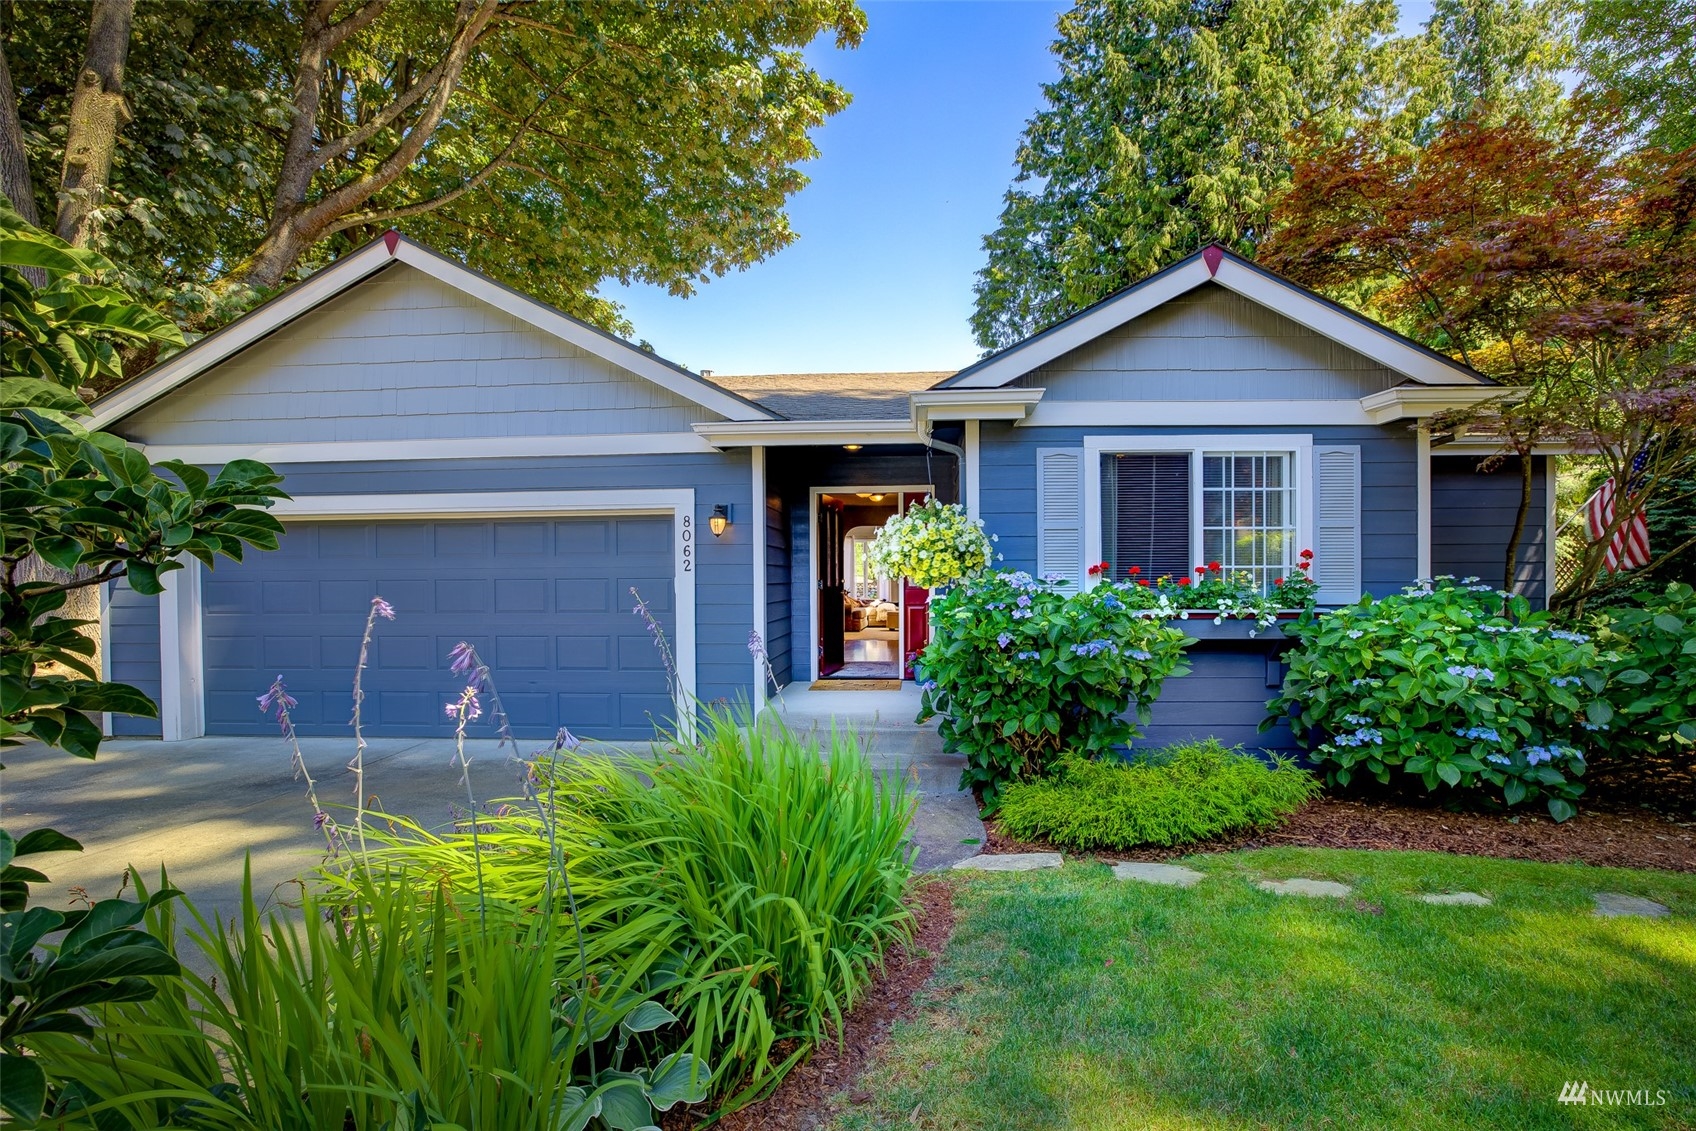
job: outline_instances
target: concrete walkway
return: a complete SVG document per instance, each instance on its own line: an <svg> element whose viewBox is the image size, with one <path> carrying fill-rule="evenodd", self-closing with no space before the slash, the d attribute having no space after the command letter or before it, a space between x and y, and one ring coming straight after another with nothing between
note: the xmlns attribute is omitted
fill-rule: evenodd
<svg viewBox="0 0 1696 1131"><path fill-rule="evenodd" d="M7 750L0 779L0 820L15 836L35 827L53 827L85 844L85 852L34 856L28 862L50 876L37 890L53 906L63 905L76 887L97 898L113 895L130 863L154 878L161 864L205 913L231 914L238 908L244 854L251 854L256 892L267 894L311 868L325 853L300 781L293 780L288 747L279 736L170 741L109 738L93 763L32 745ZM900 693L810 693L800 686L786 691L779 713L797 731L851 729L868 745L876 772L902 776L921 796L912 831L922 869L945 867L978 851L983 832L970 796L956 789L962 759L943 754L934 726L914 726L918 698ZM464 798L450 740L380 739L369 742L366 757L366 791L384 811L410 816L428 828L446 827ZM353 804L352 738L302 739L303 752L324 804L345 825L347 817L332 807ZM482 802L521 794L519 770L510 752L487 740L468 743L475 793Z"/></svg>

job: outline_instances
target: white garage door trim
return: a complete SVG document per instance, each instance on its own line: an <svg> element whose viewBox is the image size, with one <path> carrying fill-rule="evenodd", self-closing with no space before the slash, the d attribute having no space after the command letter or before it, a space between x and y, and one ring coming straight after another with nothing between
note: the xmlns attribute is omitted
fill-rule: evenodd
<svg viewBox="0 0 1696 1131"><path fill-rule="evenodd" d="M676 605L675 646L679 683L686 702L697 702L696 649L696 545L695 490L691 489L536 491L304 496L278 502L270 511L279 518L320 521L364 521L409 518L506 518L670 514L674 524L674 597ZM166 588L159 602L161 665L161 735L167 741L202 737L205 733L205 683L202 638L201 566L190 558L183 569L164 575ZM692 720L684 716L678 725L687 730Z"/></svg>

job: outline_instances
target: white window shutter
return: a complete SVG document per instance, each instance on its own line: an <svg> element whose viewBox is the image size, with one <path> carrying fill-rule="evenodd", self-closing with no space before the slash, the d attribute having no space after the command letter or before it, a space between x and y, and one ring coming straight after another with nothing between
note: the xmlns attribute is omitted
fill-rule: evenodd
<svg viewBox="0 0 1696 1131"><path fill-rule="evenodd" d="M1362 593L1361 534L1361 449L1357 446L1317 446L1313 448L1314 472L1314 578L1319 587L1318 604L1331 606L1344 605L1358 601Z"/></svg>
<svg viewBox="0 0 1696 1131"><path fill-rule="evenodd" d="M1044 449L1037 450L1037 576L1060 575L1081 589L1083 581L1083 453L1081 449Z"/></svg>

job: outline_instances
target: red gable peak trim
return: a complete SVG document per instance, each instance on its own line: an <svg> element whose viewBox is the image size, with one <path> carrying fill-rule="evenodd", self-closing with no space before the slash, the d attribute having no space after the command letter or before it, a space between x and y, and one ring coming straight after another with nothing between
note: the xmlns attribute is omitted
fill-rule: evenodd
<svg viewBox="0 0 1696 1131"><path fill-rule="evenodd" d="M1219 244L1211 244L1202 250L1202 257L1211 277L1216 276L1220 264L1224 256L1224 250Z"/></svg>
<svg viewBox="0 0 1696 1131"><path fill-rule="evenodd" d="M400 237L400 233L396 230L392 228L384 232L382 237L388 251L391 256L395 253Z"/></svg>

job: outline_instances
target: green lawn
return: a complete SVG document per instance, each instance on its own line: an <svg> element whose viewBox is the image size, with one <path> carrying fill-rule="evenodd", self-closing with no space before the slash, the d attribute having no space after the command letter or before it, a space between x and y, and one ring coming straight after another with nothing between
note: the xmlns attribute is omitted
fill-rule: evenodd
<svg viewBox="0 0 1696 1131"><path fill-rule="evenodd" d="M1398 852L1275 849L1185 860L1210 876L1189 890L1115 881L1105 866L1072 862L1060 871L959 879L957 930L918 1019L897 1027L881 1061L859 1088L876 1099L837 1116L837 1131L883 1128L1050 1129L1696 1127L1696 876ZM1555 1102L1564 1082L1581 1080L1597 1088L1663 1090L1664 1107L1576 1108ZM1357 897L1344 901L1277 896L1255 890L1252 880L1300 875L1354 883ZM1591 914L1596 889L1648 896L1674 909L1670 920L1602 919ZM1429 906L1411 899L1409 892L1475 890L1496 900L1490 908Z"/></svg>

